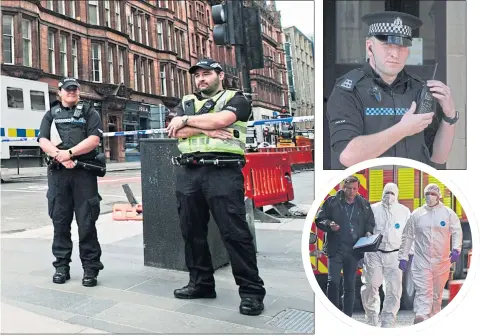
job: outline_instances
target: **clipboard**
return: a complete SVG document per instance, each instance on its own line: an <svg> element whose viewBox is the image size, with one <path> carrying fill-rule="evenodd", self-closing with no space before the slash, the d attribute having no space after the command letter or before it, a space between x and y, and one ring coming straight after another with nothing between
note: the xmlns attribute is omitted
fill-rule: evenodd
<svg viewBox="0 0 480 336"><path fill-rule="evenodd" d="M368 237L362 237L357 241L353 247L353 249L357 252L361 253L370 252L377 252L378 248L381 243L383 238L383 234L375 234Z"/></svg>

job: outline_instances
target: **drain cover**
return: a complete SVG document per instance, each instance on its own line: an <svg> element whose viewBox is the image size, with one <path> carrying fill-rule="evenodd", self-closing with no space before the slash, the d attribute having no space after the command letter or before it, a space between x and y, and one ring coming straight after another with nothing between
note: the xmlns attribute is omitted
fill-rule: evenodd
<svg viewBox="0 0 480 336"><path fill-rule="evenodd" d="M280 328L284 329L288 332L309 333L314 333L314 313L312 312L294 309L286 309L278 314L270 320L267 324Z"/></svg>

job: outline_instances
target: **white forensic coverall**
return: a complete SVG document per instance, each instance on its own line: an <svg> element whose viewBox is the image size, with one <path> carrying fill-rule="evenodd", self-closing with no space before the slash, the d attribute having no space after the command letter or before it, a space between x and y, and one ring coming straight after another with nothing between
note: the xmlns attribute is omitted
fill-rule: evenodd
<svg viewBox="0 0 480 336"><path fill-rule="evenodd" d="M402 272L398 267L398 251L401 244L402 234L407 221L410 215L410 210L405 206L398 202L399 191L397 185L393 183L388 183L384 186L382 201L372 205L372 209L375 219L375 225L373 234L382 234L383 238L378 252L365 253L362 279L363 285L361 291L361 297L364 309L366 313L367 323L374 326L378 326L379 322L380 304L379 287L383 284L383 288L385 295L381 317L382 327L394 327L397 313L400 307L400 301L402 293ZM387 194L390 190L394 195Z"/></svg>
<svg viewBox="0 0 480 336"><path fill-rule="evenodd" d="M412 274L415 288L414 309L417 318L427 319L438 313L441 309L443 290L448 279L451 265L450 258L450 251L455 249L461 252L463 235L459 218L453 210L439 202L433 206L424 205L413 211L404 230L399 255L399 260L408 260L408 254L413 243L414 247L414 255L412 265ZM438 185L430 184L425 189L425 195L429 190L438 193L438 200L442 197ZM430 199L427 195L427 204ZM452 246L449 245L452 238ZM437 200L430 204L435 204Z"/></svg>

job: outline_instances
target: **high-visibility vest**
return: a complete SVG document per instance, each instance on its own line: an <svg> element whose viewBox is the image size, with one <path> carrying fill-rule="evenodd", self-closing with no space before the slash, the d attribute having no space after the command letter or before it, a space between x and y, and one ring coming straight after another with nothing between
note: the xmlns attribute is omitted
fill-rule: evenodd
<svg viewBox="0 0 480 336"><path fill-rule="evenodd" d="M231 132L234 136L227 140L208 137L204 134L195 135L184 139L180 138L178 142L178 147L181 153L185 154L198 152L203 153L218 152L244 155L246 144L247 122L237 121L223 129ZM226 90L218 93L210 99L212 99L216 102L215 106L208 113L214 113L222 111L225 105L236 95L238 91ZM194 99L195 113L197 113L209 99L199 100L195 95L191 94L183 97L182 100L182 105L185 111L185 102Z"/></svg>

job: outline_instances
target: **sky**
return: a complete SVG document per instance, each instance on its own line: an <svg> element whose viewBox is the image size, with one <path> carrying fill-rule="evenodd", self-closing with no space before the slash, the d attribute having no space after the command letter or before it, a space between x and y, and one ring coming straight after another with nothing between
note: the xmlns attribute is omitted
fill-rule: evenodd
<svg viewBox="0 0 480 336"><path fill-rule="evenodd" d="M295 0L275 0L276 7L281 13L281 17L282 27L296 26L301 32L307 36L310 36L314 34L314 0L305 0L301 1Z"/></svg>

